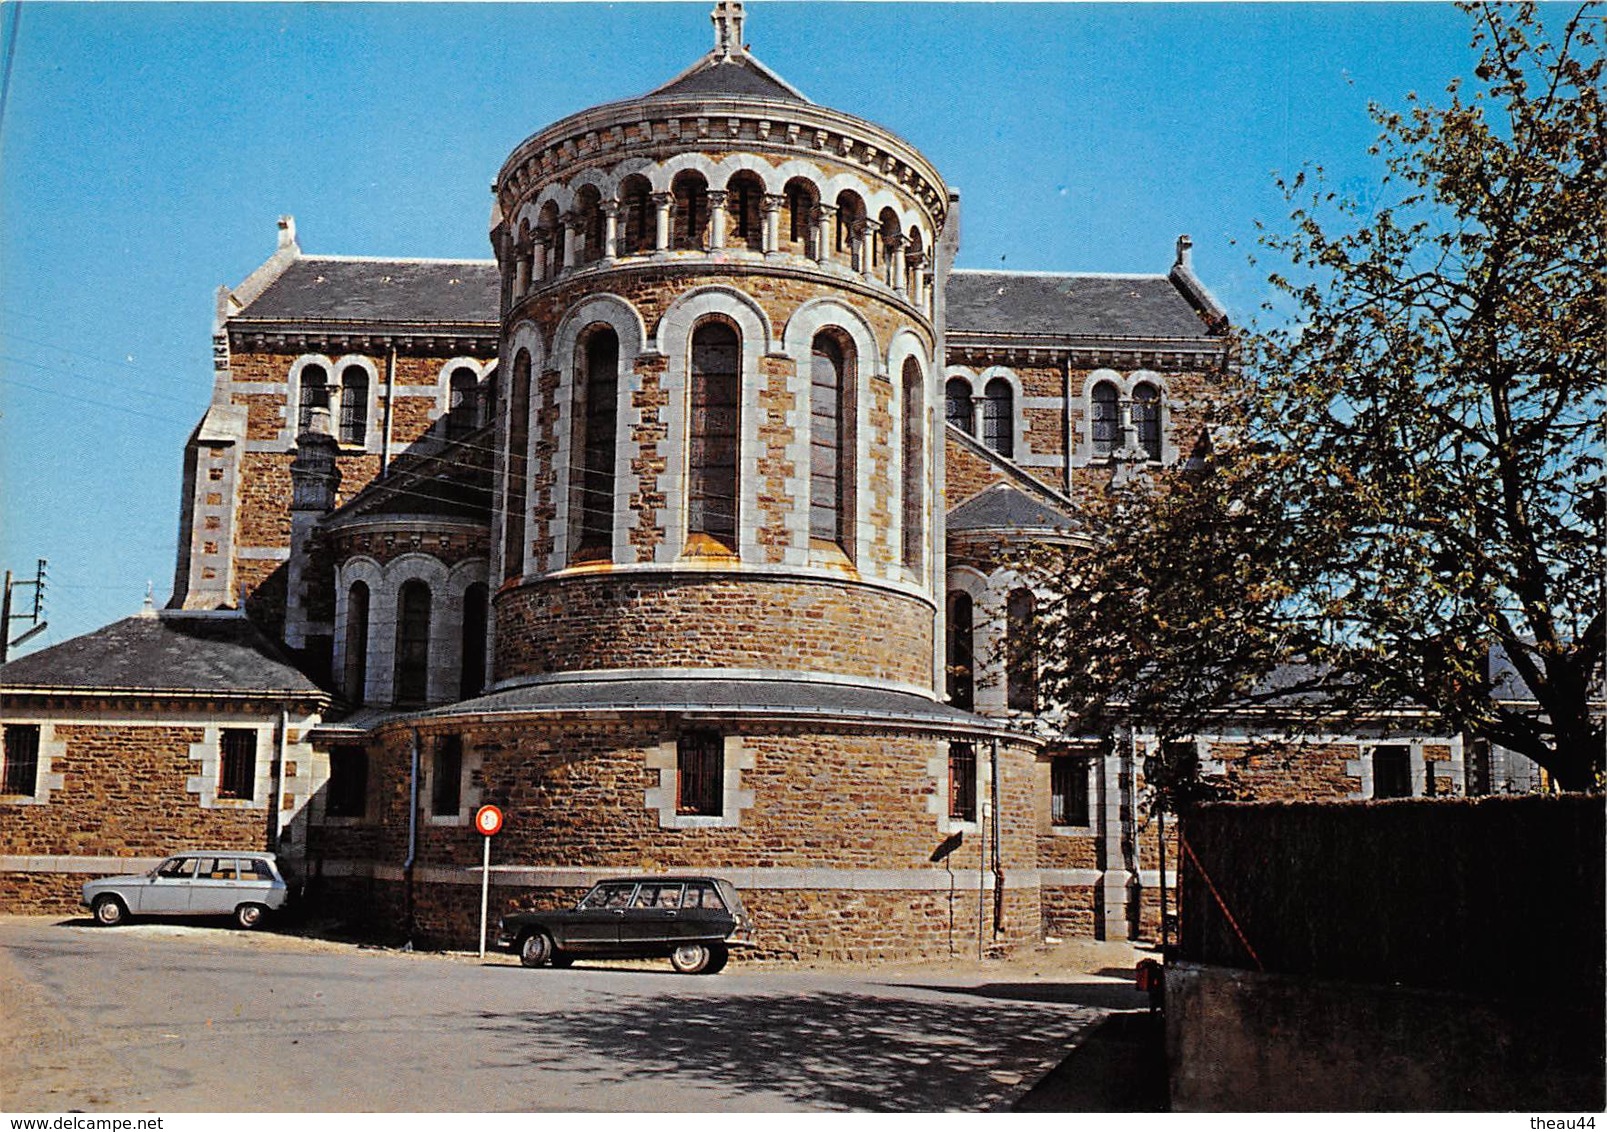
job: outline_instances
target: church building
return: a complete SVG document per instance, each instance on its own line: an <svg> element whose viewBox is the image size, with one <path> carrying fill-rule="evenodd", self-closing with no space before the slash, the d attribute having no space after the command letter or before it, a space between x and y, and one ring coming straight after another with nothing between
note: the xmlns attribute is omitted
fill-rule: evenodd
<svg viewBox="0 0 1607 1132"><path fill-rule="evenodd" d="M1042 541L1089 544L1079 500L1128 474L1165 475L1205 456L1201 394L1232 359L1227 314L1193 273L1188 236L1152 275L1042 274L955 270L961 200L915 146L868 121L813 103L747 50L741 4L719 0L712 51L657 89L548 124L514 148L494 178L489 260L451 261L305 255L286 216L271 257L217 300L211 399L185 449L179 551L171 603L1 667L0 909L72 910L82 882L189 846L275 849L314 907L429 946L475 945L483 845L472 816L488 803L506 815L492 848L492 912L564 902L598 879L628 872L694 872L728 877L744 895L762 958L877 958L1016 947L1067 934L1127 939L1155 928L1160 848L1143 806L1144 735L1101 745L1039 714L1033 672L1007 640L1031 629L1035 594L1017 574L1021 554ZM1275 796L1340 798L1463 791L1463 743L1411 719L1370 736L1328 736L1273 764L1234 727L1198 740L1201 758Z"/></svg>

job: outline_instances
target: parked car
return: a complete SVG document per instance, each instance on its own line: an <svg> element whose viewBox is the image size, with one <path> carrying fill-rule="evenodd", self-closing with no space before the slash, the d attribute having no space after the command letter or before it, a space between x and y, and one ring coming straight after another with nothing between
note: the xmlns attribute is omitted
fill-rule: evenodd
<svg viewBox="0 0 1607 1132"><path fill-rule="evenodd" d="M101 878L84 884L81 903L90 908L97 923L106 926L118 925L130 916L189 916L230 915L239 927L249 929L259 926L267 912L283 908L289 893L274 854L231 850L186 852L167 858L145 873Z"/></svg>
<svg viewBox="0 0 1607 1132"><path fill-rule="evenodd" d="M731 947L750 946L750 924L738 891L726 880L709 877L639 877L604 880L593 887L572 909L514 913L501 918L498 946L517 954L525 967L568 967L576 958L637 958L668 957L675 970L685 974L714 974L726 965Z"/></svg>

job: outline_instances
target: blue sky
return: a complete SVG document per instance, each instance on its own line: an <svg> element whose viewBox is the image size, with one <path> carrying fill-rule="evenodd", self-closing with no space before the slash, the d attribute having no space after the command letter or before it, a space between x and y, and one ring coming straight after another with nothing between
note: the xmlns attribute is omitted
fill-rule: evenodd
<svg viewBox="0 0 1607 1132"><path fill-rule="evenodd" d="M150 580L159 606L172 590L183 445L210 395L210 330L216 287L236 284L273 251L276 217L295 214L302 248L312 254L488 258L489 184L509 150L543 125L586 106L643 93L684 69L711 46L710 0L689 4L23 4L0 142L0 566L31 578L36 558L49 559L48 629L13 655L79 635L139 609ZM1179 232L1194 236L1196 271L1242 322L1265 301L1264 272L1248 265L1256 219L1275 224L1288 214L1272 176L1315 161L1351 188L1374 183L1368 100L1400 108L1411 91L1433 98L1472 66L1466 17L1443 4L893 4L752 2L745 36L757 56L815 101L879 122L918 146L963 196L961 267L1164 273ZM0 4L8 47L15 4Z"/></svg>

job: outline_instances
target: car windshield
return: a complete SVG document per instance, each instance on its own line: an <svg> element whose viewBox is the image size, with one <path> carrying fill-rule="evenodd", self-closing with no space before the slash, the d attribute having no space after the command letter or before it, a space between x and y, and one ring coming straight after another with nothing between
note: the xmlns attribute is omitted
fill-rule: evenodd
<svg viewBox="0 0 1607 1132"><path fill-rule="evenodd" d="M156 870L154 875L167 878L193 877L195 870L195 858L173 858L162 863Z"/></svg>

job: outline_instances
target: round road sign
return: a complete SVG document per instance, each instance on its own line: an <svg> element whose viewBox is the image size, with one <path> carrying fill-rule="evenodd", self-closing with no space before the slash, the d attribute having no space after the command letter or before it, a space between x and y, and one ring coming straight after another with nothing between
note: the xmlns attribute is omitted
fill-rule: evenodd
<svg viewBox="0 0 1607 1132"><path fill-rule="evenodd" d="M485 805L478 809L475 816L475 825L478 831L487 837L497 834L501 829L503 822L503 815L499 808L493 805Z"/></svg>

